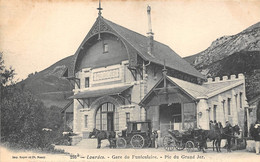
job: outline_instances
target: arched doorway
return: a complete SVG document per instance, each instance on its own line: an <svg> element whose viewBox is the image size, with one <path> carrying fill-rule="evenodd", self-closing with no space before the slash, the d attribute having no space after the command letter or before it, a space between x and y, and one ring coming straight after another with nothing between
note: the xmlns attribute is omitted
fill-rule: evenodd
<svg viewBox="0 0 260 162"><path fill-rule="evenodd" d="M114 104L107 102L99 106L96 112L95 118L96 120L96 128L100 130L106 130L111 131L118 130L118 113L116 108Z"/></svg>

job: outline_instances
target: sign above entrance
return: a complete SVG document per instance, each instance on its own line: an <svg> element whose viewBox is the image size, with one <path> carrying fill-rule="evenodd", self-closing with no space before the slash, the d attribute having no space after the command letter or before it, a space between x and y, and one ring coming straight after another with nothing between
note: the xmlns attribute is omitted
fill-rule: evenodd
<svg viewBox="0 0 260 162"><path fill-rule="evenodd" d="M93 69L92 74L92 83L94 84L99 83L110 82L117 81L121 80L122 77L121 70L122 72L121 67L120 65L114 65L112 66L106 67L95 69Z"/></svg>
<svg viewBox="0 0 260 162"><path fill-rule="evenodd" d="M93 73L93 81L96 81L105 80L119 78L119 68L115 68L117 69L112 69L104 71L97 72Z"/></svg>

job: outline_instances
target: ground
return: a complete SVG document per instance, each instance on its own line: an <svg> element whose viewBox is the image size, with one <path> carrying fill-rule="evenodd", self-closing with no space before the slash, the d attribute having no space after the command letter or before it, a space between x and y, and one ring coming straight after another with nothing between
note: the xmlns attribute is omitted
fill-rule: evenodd
<svg viewBox="0 0 260 162"><path fill-rule="evenodd" d="M72 161L79 162L86 161L97 161L101 162L106 161L148 161L146 160L153 161L200 161L209 162L221 161L226 161L230 162L234 160L237 162L242 161L252 162L258 159L260 160L260 155L256 155L255 153L249 152L245 150L240 150L229 153L224 149L222 149L222 153L213 152L211 148L207 149L207 153L197 152L199 151L189 152L185 150L181 151L174 150L169 152L161 147L157 149L152 148L136 149L129 148L123 149L109 149L107 146L107 142L103 140L101 149L95 149L96 145L86 145L81 143L76 146L56 146L55 148L59 149L63 149L69 154L45 154L34 152L22 152L24 151L15 152L8 150L5 148L1 147L0 154L0 161L13 161L17 162L24 161L39 161L50 162L63 161L61 162Z"/></svg>

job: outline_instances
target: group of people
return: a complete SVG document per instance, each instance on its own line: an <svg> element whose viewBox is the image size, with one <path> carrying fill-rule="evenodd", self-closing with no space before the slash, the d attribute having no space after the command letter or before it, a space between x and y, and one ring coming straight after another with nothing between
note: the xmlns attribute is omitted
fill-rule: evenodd
<svg viewBox="0 0 260 162"><path fill-rule="evenodd" d="M255 122L257 123L251 125L250 129L250 133L253 138L255 141L255 146L256 154L259 155L260 155L260 121Z"/></svg>
<svg viewBox="0 0 260 162"><path fill-rule="evenodd" d="M223 127L221 122L217 122L215 119L214 121L210 120L209 125L210 129L213 130L216 126L219 127ZM229 121L226 121L225 126L227 128L233 127L232 126Z"/></svg>

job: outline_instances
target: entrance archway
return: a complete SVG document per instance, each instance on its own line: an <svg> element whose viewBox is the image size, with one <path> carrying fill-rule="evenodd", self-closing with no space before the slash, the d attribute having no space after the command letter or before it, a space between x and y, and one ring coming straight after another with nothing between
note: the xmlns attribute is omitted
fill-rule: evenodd
<svg viewBox="0 0 260 162"><path fill-rule="evenodd" d="M116 108L115 105L109 102L106 102L99 106L96 112L95 118L96 122L96 128L100 130L106 130L111 131L118 130L118 113Z"/></svg>

